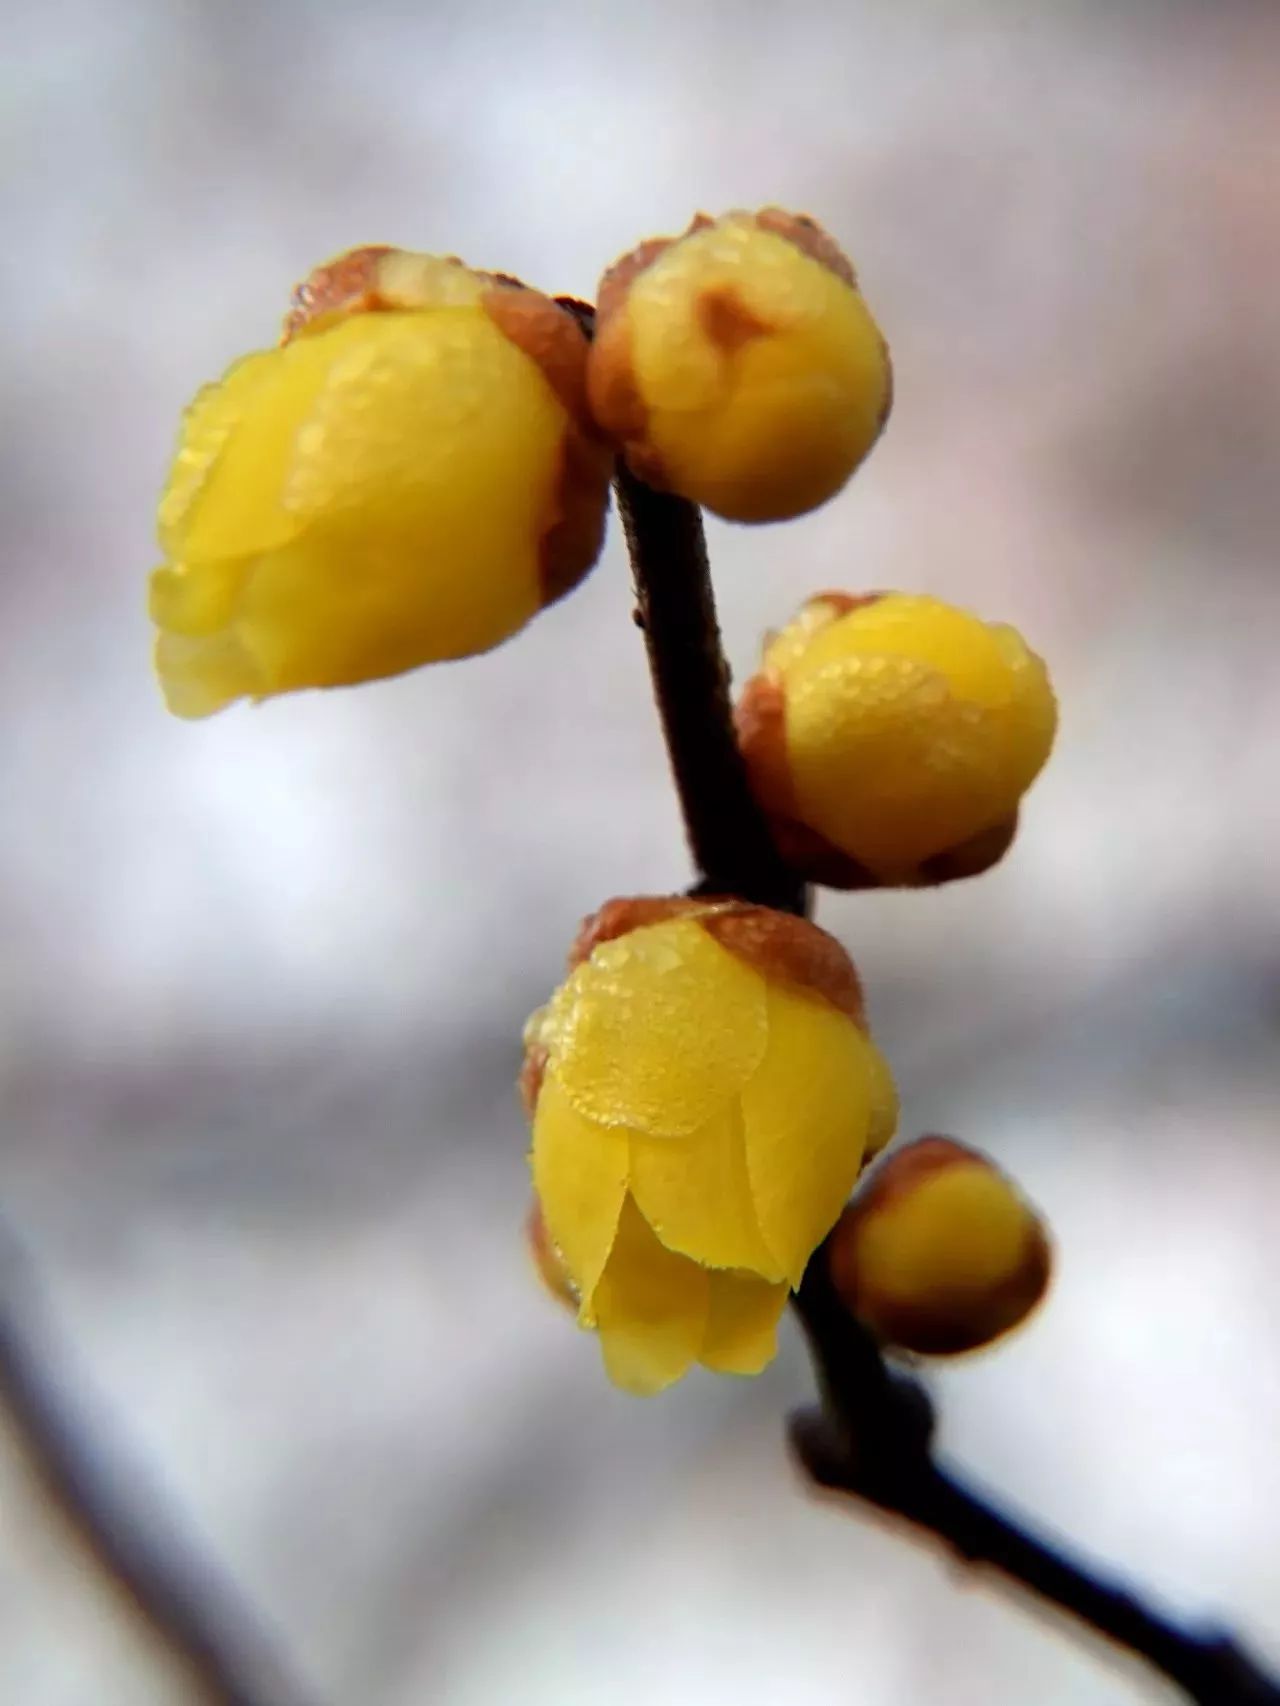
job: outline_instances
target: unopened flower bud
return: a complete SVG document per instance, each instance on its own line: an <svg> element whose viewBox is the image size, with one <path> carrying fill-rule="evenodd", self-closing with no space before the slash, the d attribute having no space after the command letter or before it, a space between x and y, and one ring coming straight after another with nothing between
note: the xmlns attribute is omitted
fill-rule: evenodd
<svg viewBox="0 0 1280 1706"><path fill-rule="evenodd" d="M841 1218L827 1244L831 1279L845 1306L889 1345L921 1354L953 1355L985 1346L1025 1321L1046 1292L1052 1256L1043 1222L1006 1177L986 1156L944 1137L928 1137L904 1147L878 1167Z"/></svg>
<svg viewBox="0 0 1280 1706"><path fill-rule="evenodd" d="M201 391L187 411L158 517L166 563L151 578L150 609L159 631L155 662L169 708L183 717L205 716L234 701L393 675L425 663L483 652L506 638L579 581L599 555L612 459L590 422L585 401L586 337L572 316L543 295L447 259L373 247L354 251L318 269L297 291L280 347L250 354Z"/></svg>
<svg viewBox="0 0 1280 1706"><path fill-rule="evenodd" d="M1001 857L1015 833L1019 802L1049 755L1056 727L1056 703L1044 665L1012 627L991 624L931 597L886 592L859 596L833 592L810 599L791 623L766 643L760 672L747 683L736 710L738 735L753 787L787 859L813 881L844 888L928 884L979 873Z"/></svg>
<svg viewBox="0 0 1280 1706"><path fill-rule="evenodd" d="M661 897L614 900L586 922L571 953L569 977L526 1027L523 1093L532 1113L532 1172L544 1226L579 1301L579 1324L599 1331L607 1370L617 1384L639 1393L658 1392L697 1362L723 1372L756 1373L774 1356L780 1309L853 1186L869 1141L882 1142L897 1110L892 1081L866 1031L860 987L850 958L832 937L805 920L740 902Z"/></svg>
<svg viewBox="0 0 1280 1706"><path fill-rule="evenodd" d="M871 449L885 421L891 401L891 371L886 345L859 292L851 265L829 236L811 219L770 208L757 213L733 212L715 220L699 215L681 238L650 240L612 266L600 284L595 337L589 360L589 391L595 419L619 442L632 469L645 481L705 506L732 521L757 522L791 518L819 505L836 493Z"/></svg>

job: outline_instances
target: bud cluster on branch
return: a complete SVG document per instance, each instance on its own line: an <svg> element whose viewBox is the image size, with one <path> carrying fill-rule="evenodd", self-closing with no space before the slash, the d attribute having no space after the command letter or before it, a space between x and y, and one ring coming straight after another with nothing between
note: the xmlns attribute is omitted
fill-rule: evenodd
<svg viewBox="0 0 1280 1706"><path fill-rule="evenodd" d="M843 487L882 431L893 395L889 353L844 254L810 218L769 210L695 219L683 237L646 241L605 272L590 334L572 305L456 260L368 246L321 266L297 289L279 347L243 358L189 408L159 518L168 561L151 579L159 675L171 709L197 717L241 698L355 682L491 648L577 584L599 555L615 456L646 482L744 523L791 519ZM658 1391L696 1362L729 1372L755 1373L772 1357L781 1307L897 1117L891 1073L868 1036L858 979L843 949L811 923L757 907L673 897L610 903L583 932L564 985L528 1028L525 1082L538 1213L532 1227L539 1266L576 1299L579 1324L599 1331L609 1374L634 1391ZM802 878L844 887L935 882L985 869L1012 840L1019 802L1052 745L1056 708L1043 665L1015 633L930 599L893 593L819 593L772 639L736 710L741 759L780 851ZM849 1221L846 1242L894 1243L901 1218ZM913 1268L960 1307L952 1272ZM872 1320L878 1311L865 1282L847 1295Z"/></svg>
<svg viewBox="0 0 1280 1706"><path fill-rule="evenodd" d="M689 894L615 898L588 914L571 949L565 979L526 1025L521 1089L532 1129L529 1252L548 1290L597 1340L611 1380L635 1394L658 1394L694 1367L751 1376L769 1364L789 1297L812 1341L826 1403L820 1428L799 1428L811 1477L900 1515L998 1567L1142 1653L1204 1700L1277 1699L1218 1687L1245 1674L1236 1648L1184 1635L1059 1557L949 1480L931 1457L932 1410L921 1388L889 1367L882 1353L947 1356L985 1347L1028 1319L1050 1281L1050 1240L1038 1215L991 1159L947 1137L889 1146L900 1111L891 1070L871 1036L861 982L846 949L809 919L809 883L844 889L929 886L985 872L1012 846L1024 797L1051 753L1058 710L1045 665L1014 629L925 595L863 587L787 593L785 621L731 707L696 505L740 524L787 522L834 497L885 429L894 390L888 349L845 254L809 217L772 209L695 218L682 236L645 240L603 273L595 308L457 261L382 247L357 248L318 268L296 291L278 347L246 355L189 405L159 512L164 563L150 579L158 674L168 707L186 718L300 689L354 684L494 648L578 585L600 556L612 482L627 534L656 693L700 879Z"/></svg>

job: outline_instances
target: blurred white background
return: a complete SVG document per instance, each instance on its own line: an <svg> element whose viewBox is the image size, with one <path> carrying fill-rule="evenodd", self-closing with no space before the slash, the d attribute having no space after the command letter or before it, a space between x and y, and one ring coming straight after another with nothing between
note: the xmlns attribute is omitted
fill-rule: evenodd
<svg viewBox="0 0 1280 1706"><path fill-rule="evenodd" d="M1049 1213L1060 1239L1059 1283L1038 1325L1000 1352L937 1377L954 1457L1185 1611L1222 1612L1280 1663L1280 1144L1277 738L1280 498L1280 12L1272 4L901 0L597 4L21 0L6 12L2 81L3 501L0 704L0 1201L38 1260L80 1363L195 1526L254 1594L333 1706L903 1705L1118 1706L1161 1691L886 1531L806 1500L783 1456L781 1416L810 1389L797 1343L756 1383L697 1377L647 1405L608 1390L595 1352L530 1283L519 1234L528 1185L513 1080L521 1021L555 981L575 920L609 894L680 887L688 877L616 529L587 586L491 657L341 694L300 696L191 727L166 718L149 674L142 580L153 560L152 511L181 404L237 352L272 340L292 282L319 258L367 240L438 250L580 295L624 248L706 209L777 202L816 213L850 251L894 349L899 390L891 430L847 493L790 528L711 531L727 639L742 674L763 630L820 585L924 588L1019 625L1051 662L1063 704L1061 742L1003 869L941 893L830 899L820 915L854 951L905 1096L904 1130L946 1129L999 1155ZM22 1706L143 1706L182 1699L54 1530L10 1449L0 1454L0 1696Z"/></svg>

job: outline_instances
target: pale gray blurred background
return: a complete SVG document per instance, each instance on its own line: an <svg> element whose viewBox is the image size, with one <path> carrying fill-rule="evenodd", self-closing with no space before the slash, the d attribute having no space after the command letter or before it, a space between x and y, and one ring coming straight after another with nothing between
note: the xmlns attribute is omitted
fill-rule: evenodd
<svg viewBox="0 0 1280 1706"><path fill-rule="evenodd" d="M817 213L852 253L895 352L899 393L890 432L852 488L817 516L784 529L711 531L728 642L742 673L762 630L819 585L920 587L1018 623L1051 661L1063 703L1061 742L1003 869L942 893L829 900L820 915L854 950L905 1098L905 1130L948 1129L1002 1157L1053 1217L1062 1261L1052 1304L1024 1339L938 1379L955 1457L1183 1609L1224 1612L1280 1662L1280 1151L1277 736L1280 617L1280 8L1270 4L1002 3L593 4L26 0L5 12L0 150L4 227L0 936L2 1209L38 1258L78 1361L196 1527L252 1591L334 1706L902 1705L1114 1706L1164 1695L889 1534L805 1500L782 1453L781 1415L809 1389L796 1343L754 1384L697 1377L650 1404L608 1390L595 1353L530 1283L518 1232L528 1189L513 1079L520 1022L553 983L576 918L611 893L681 886L688 877L617 538L586 588L493 656L344 694L298 697L190 727L166 718L149 675L142 579L153 561L152 510L181 404L237 352L271 340L294 278L337 249L372 240L454 252L554 290L591 294L599 269L641 236L680 228L694 210L777 202ZM16 1706L145 1706L182 1698L54 1532L10 1448L0 1449L0 1697Z"/></svg>

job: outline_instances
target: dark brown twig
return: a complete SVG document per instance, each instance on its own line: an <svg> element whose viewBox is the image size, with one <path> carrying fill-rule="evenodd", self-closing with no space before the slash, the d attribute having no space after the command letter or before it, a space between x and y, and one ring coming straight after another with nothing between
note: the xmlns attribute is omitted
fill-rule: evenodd
<svg viewBox="0 0 1280 1706"><path fill-rule="evenodd" d="M101 1405L54 1371L66 1364L61 1352L49 1354L56 1340L25 1258L10 1235L0 1225L0 1423L8 1423L34 1476L69 1532L122 1601L184 1675L193 1697L217 1706L315 1706L311 1695L288 1671L252 1611L229 1580L179 1530L165 1500L142 1483L141 1475L104 1444Z"/></svg>
<svg viewBox="0 0 1280 1706"><path fill-rule="evenodd" d="M764 820L755 806L732 727L728 670L721 647L700 511L687 501L657 492L620 466L614 486L631 557L639 622L644 634L653 684L694 861L709 891L750 897L780 910L804 912L805 886L779 856Z"/></svg>
<svg viewBox="0 0 1280 1706"><path fill-rule="evenodd" d="M1038 1538L941 1468L933 1452L934 1411L921 1383L890 1368L871 1335L842 1308L831 1289L820 1249L795 1300L819 1377L823 1406L792 1418L791 1437L798 1459L815 1485L844 1493L908 1523L966 1561L982 1564L1147 1662L1202 1706L1280 1706L1280 1687L1225 1633L1185 1629L1157 1615L1132 1594ZM694 505L652 491L624 469L616 480L657 701L699 879L698 888L800 913L807 907L805 888L782 863L749 789L734 740L727 683L700 517Z"/></svg>

